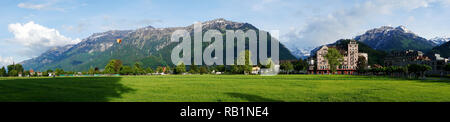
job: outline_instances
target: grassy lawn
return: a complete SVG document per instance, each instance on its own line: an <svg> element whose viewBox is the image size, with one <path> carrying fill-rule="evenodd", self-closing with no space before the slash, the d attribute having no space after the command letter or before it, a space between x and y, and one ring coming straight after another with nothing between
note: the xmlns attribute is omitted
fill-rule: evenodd
<svg viewBox="0 0 450 122"><path fill-rule="evenodd" d="M132 102L380 102L411 102L415 101L422 102L437 101L450 102L450 81L446 79L412 80L382 77L317 75L289 75L267 76L222 75L221 75L170 75L166 76L135 76L113 77L68 77L46 78L0 78L0 101L41 101L45 102L52 101L96 101L103 102L107 101Z"/></svg>

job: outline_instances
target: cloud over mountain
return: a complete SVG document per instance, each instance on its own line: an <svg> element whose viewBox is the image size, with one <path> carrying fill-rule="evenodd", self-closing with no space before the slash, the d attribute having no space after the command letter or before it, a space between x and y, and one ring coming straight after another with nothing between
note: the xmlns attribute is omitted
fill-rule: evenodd
<svg viewBox="0 0 450 122"><path fill-rule="evenodd" d="M4 57L0 56L0 69L1 67L1 66L5 66L9 65L13 63L13 58L11 57Z"/></svg>
<svg viewBox="0 0 450 122"><path fill-rule="evenodd" d="M61 35L59 31L55 29L51 28L48 28L30 21L30 22L22 24L22 23L9 24L8 29L14 36L14 38L9 40L11 44L12 43L20 46L23 49L16 49L24 52L21 52L31 57L36 56L49 49L52 48L59 46L63 46L69 44L74 44L80 42L80 39L74 39Z"/></svg>

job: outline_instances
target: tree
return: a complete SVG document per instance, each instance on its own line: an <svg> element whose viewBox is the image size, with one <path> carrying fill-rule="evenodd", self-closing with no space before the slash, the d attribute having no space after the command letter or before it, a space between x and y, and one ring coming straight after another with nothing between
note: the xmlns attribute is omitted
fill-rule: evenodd
<svg viewBox="0 0 450 122"><path fill-rule="evenodd" d="M225 72L226 69L224 65L217 65L216 67L215 65L215 70L218 72Z"/></svg>
<svg viewBox="0 0 450 122"><path fill-rule="evenodd" d="M153 69L151 67L147 67L149 68L146 68L145 72L148 73L154 73Z"/></svg>
<svg viewBox="0 0 450 122"><path fill-rule="evenodd" d="M143 69L141 67L141 63L137 62L134 64L133 71L135 75L141 75L145 73Z"/></svg>
<svg viewBox="0 0 450 122"><path fill-rule="evenodd" d="M63 69L56 68L55 70L55 74L54 75L58 76L64 74L65 73Z"/></svg>
<svg viewBox="0 0 450 122"><path fill-rule="evenodd" d="M119 73L121 68L122 68L123 64L122 66L122 61L115 59L111 60L109 62L105 67L105 71L103 72L111 74Z"/></svg>
<svg viewBox="0 0 450 122"><path fill-rule="evenodd" d="M176 66L175 69L175 74L182 74L186 72L186 68L184 63L181 62L181 63Z"/></svg>
<svg viewBox="0 0 450 122"><path fill-rule="evenodd" d="M419 77L423 77L425 76L425 72L432 69L430 66L423 64L424 65L418 64L412 64L408 65L408 71L414 73L415 73L417 79Z"/></svg>
<svg viewBox="0 0 450 122"><path fill-rule="evenodd" d="M238 65L236 64L232 65L230 68L230 72L234 74L242 74L242 72Z"/></svg>
<svg viewBox="0 0 450 122"><path fill-rule="evenodd" d="M7 66L8 72L7 74L10 76L18 76L19 71L21 73L23 73L24 70L21 64L11 64L13 65L9 65Z"/></svg>
<svg viewBox="0 0 450 122"><path fill-rule="evenodd" d="M95 69L91 67L90 68L88 71L89 76L90 75L94 75L95 73Z"/></svg>
<svg viewBox="0 0 450 122"><path fill-rule="evenodd" d="M244 62L245 60L244 65L240 65L239 68L240 68L240 72L243 72L245 74L250 73L252 70L252 65L253 63L251 61L251 52L248 50L243 51L245 52L241 52L238 58L238 62L240 60L244 60Z"/></svg>
<svg viewBox="0 0 450 122"><path fill-rule="evenodd" d="M20 64L16 64L15 63L14 68L17 72L24 72L24 69L22 65Z"/></svg>
<svg viewBox="0 0 450 122"><path fill-rule="evenodd" d="M123 75L133 75L133 69L129 66L123 66L121 70L120 69L120 74Z"/></svg>
<svg viewBox="0 0 450 122"><path fill-rule="evenodd" d="M18 76L18 72L15 70L10 70L12 71L8 71L8 75L11 76Z"/></svg>
<svg viewBox="0 0 450 122"><path fill-rule="evenodd" d="M47 71L43 72L43 76L49 76L50 73L53 73L53 70L49 69Z"/></svg>
<svg viewBox="0 0 450 122"><path fill-rule="evenodd" d="M5 67L2 67L0 70L0 77L4 77L8 75L7 74Z"/></svg>
<svg viewBox="0 0 450 122"><path fill-rule="evenodd" d="M163 67L159 66L158 66L156 70L157 73L163 73L164 69L163 71Z"/></svg>
<svg viewBox="0 0 450 122"><path fill-rule="evenodd" d="M294 71L294 68L291 62L284 62L280 65L280 69L284 70L288 75L293 69Z"/></svg>
<svg viewBox="0 0 450 122"><path fill-rule="evenodd" d="M307 61L305 60L300 59L300 60L293 62L293 64L294 70L298 71L302 71L307 69L308 65Z"/></svg>
<svg viewBox="0 0 450 122"><path fill-rule="evenodd" d="M25 76L31 76L30 71L28 70L26 71L24 71L23 74Z"/></svg>
<svg viewBox="0 0 450 122"><path fill-rule="evenodd" d="M433 69L432 68L432 67L428 65L424 64L421 66L421 71L420 69L422 77L425 77L425 72Z"/></svg>
<svg viewBox="0 0 450 122"><path fill-rule="evenodd" d="M325 56L325 57L328 61L328 63L330 67L329 67L331 71L333 74L337 71L337 67L341 65L341 61L343 60L343 57L337 49L333 48L328 48L328 52Z"/></svg>
<svg viewBox="0 0 450 122"><path fill-rule="evenodd" d="M196 64L194 63L196 62L192 62L192 65L191 63L189 73L194 74L200 73L199 72L199 70Z"/></svg>
<svg viewBox="0 0 450 122"><path fill-rule="evenodd" d="M14 65L8 65L7 67L8 75L10 71L15 70L15 69Z"/></svg>
<svg viewBox="0 0 450 122"><path fill-rule="evenodd" d="M367 69L368 66L366 58L362 56L359 56L358 58L357 67L357 71L360 73L365 73Z"/></svg>
<svg viewBox="0 0 450 122"><path fill-rule="evenodd" d="M207 74L208 72L208 68L206 66L202 66L201 68L200 66L199 73L203 75L203 74Z"/></svg>
<svg viewBox="0 0 450 122"><path fill-rule="evenodd" d="M444 68L445 71L450 71L450 64L446 64Z"/></svg>
<svg viewBox="0 0 450 122"><path fill-rule="evenodd" d="M166 70L163 72L166 74L170 74L171 72L172 71L170 66L166 66Z"/></svg>
<svg viewBox="0 0 450 122"><path fill-rule="evenodd" d="M97 67L95 67L94 70L94 74L101 74L100 69Z"/></svg>

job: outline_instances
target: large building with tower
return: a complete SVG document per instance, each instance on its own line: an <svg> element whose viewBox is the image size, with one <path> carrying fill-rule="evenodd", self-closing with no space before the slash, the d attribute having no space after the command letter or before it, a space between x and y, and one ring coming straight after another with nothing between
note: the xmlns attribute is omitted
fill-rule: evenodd
<svg viewBox="0 0 450 122"><path fill-rule="evenodd" d="M316 50L312 51L312 55L311 56L308 60L309 65L308 70L308 74L329 74L331 73L329 64L325 56L328 52L329 47L330 48L334 48L338 50L344 57L343 61L341 62L341 66L337 66L337 73L340 74L352 74L356 71L359 57L361 56L367 59L365 60L368 61L368 54L366 53L360 53L358 49L358 44L355 40L351 40L347 46L345 50L345 48L341 48L334 46L329 46L325 45Z"/></svg>

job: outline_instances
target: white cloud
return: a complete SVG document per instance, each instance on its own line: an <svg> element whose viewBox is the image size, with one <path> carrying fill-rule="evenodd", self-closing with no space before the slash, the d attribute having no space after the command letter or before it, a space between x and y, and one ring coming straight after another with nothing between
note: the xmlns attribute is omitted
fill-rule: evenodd
<svg viewBox="0 0 450 122"><path fill-rule="evenodd" d="M19 3L17 6L21 8L33 9L37 10L41 10L50 6L51 5L47 3L45 4L40 4L26 3Z"/></svg>
<svg viewBox="0 0 450 122"><path fill-rule="evenodd" d="M43 0L39 2L34 1L30 2L22 2L17 4L17 7L22 8L34 10L51 10L64 12L71 9L75 9L75 8L87 6L87 4L85 3L80 3L79 1L73 0Z"/></svg>
<svg viewBox="0 0 450 122"><path fill-rule="evenodd" d="M311 18L309 22L308 21L304 27L299 27L295 28L291 31L286 34L282 36L282 40L287 40L285 45L291 45L290 48L307 48L314 47L330 43L343 38L351 38L361 31L365 25L376 19L378 19L384 15L388 15L392 14L397 11L406 12L410 12L416 9L423 8L428 8L433 4L437 4L445 6L450 2L450 0L370 0L364 2L361 4L356 4L352 7L347 9L340 9L326 16L316 16Z"/></svg>
<svg viewBox="0 0 450 122"><path fill-rule="evenodd" d="M13 63L13 58L11 57L1 57L0 55L0 68L4 66L5 66L9 65Z"/></svg>
<svg viewBox="0 0 450 122"><path fill-rule="evenodd" d="M25 53L26 55L31 56L36 56L51 48L53 48L57 46L63 46L69 44L74 44L80 42L80 39L74 39L66 37L60 34L58 30L50 28L48 28L38 24L36 24L32 21L29 22L24 24L18 23L13 24L9 24L8 28L10 32L14 34L14 39L10 39L11 42L15 44L21 45L23 48L21 49L17 49Z"/></svg>

